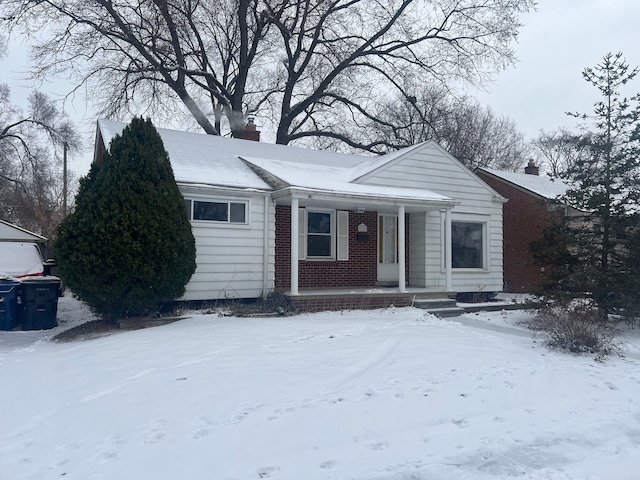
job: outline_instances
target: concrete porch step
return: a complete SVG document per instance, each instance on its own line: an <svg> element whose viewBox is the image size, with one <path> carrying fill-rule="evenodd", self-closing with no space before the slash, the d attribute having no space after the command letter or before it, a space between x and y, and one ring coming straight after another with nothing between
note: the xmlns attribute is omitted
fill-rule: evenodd
<svg viewBox="0 0 640 480"><path fill-rule="evenodd" d="M465 312L464 308L458 306L455 299L441 298L437 299L416 299L414 303L414 307L426 310L427 312L442 318L459 316Z"/></svg>

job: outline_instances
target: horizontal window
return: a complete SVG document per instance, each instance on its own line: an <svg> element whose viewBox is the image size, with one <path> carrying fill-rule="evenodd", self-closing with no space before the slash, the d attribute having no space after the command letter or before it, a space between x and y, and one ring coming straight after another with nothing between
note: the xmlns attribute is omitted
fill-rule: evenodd
<svg viewBox="0 0 640 480"><path fill-rule="evenodd" d="M247 224L247 202L217 201L205 201L185 199L185 203L190 220L209 221L213 222L237 224Z"/></svg>

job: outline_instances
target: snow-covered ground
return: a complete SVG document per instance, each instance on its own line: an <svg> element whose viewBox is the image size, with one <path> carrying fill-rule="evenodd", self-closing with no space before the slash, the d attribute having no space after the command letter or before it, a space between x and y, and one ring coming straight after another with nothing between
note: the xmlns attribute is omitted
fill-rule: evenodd
<svg viewBox="0 0 640 480"><path fill-rule="evenodd" d="M193 313L191 318L160 327L124 332L84 342L56 343L46 340L52 335L91 316L70 296L60 300L59 327L49 332L0 332L0 479L154 480L201 479L225 480L272 479L444 480L469 479L637 480L640 476L640 336L637 330L628 331L623 348L628 355L598 363L590 356L575 356L549 351L516 324L529 316L523 311L470 314L443 321L412 308L326 313L279 318L237 318Z"/></svg>

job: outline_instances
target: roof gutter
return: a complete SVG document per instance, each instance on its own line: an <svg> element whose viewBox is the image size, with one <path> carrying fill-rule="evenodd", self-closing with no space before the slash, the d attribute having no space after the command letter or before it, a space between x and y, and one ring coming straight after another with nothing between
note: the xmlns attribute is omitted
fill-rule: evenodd
<svg viewBox="0 0 640 480"><path fill-rule="evenodd" d="M435 209L439 208L452 207L460 204L462 202L445 197L442 199L428 199L416 197L402 196L393 196L353 193L349 192L329 191L300 187L288 187L277 191L272 194L272 198L276 200L284 198L297 198L301 200L309 200L342 202L346 203L355 201L367 204L390 206L398 206L402 205L412 207L417 207L423 209L428 206Z"/></svg>

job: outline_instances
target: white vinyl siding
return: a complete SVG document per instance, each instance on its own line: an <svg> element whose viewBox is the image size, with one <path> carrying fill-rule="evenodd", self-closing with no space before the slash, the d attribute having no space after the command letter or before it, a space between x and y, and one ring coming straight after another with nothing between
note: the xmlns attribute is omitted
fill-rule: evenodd
<svg viewBox="0 0 640 480"><path fill-rule="evenodd" d="M248 197L236 197L222 198L232 205L246 205L246 217L244 223L236 223L216 221L192 220L191 224L196 243L196 271L187 285L185 294L180 300L211 300L239 298L256 298L261 296L265 290L264 279L267 279L266 291L272 290L274 285L275 236L274 207L271 200L267 200L268 216L269 220L266 226L267 246L267 273L264 272L265 258L264 240L265 236L265 195L255 194ZM199 191L197 195L191 193L188 187L182 187L183 195L189 200L219 202L221 197L212 192L209 196Z"/></svg>
<svg viewBox="0 0 640 480"><path fill-rule="evenodd" d="M468 169L453 158L433 141L360 178L359 183L375 185L426 189L455 199L461 203L452 209L452 221L467 220L469 215L476 218L482 216L486 224L484 252L485 269L453 269L452 286L455 291L463 292L482 291L502 291L502 204L496 193ZM443 254L444 250L444 212L436 211L410 213L410 285L418 287L444 289L446 285Z"/></svg>

